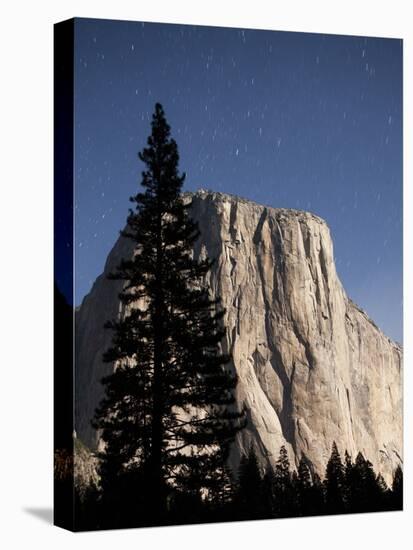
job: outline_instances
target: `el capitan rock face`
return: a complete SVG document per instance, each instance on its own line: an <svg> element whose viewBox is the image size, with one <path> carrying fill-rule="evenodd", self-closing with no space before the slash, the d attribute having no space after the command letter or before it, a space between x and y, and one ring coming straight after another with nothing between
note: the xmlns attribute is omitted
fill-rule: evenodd
<svg viewBox="0 0 413 550"><path fill-rule="evenodd" d="M367 316L347 296L336 274L331 237L326 222L308 212L269 208L229 195L200 191L186 198L192 202L190 213L199 224L201 235L194 248L195 257L206 255L217 260L207 278L212 292L220 295L226 311L225 324L228 332L222 348L231 353L233 365L239 376L237 399L240 404L245 403L248 415L248 425L236 438L231 459L235 466L241 454L253 444L262 464L275 464L282 444L287 447L291 461L297 463L304 452L316 472L323 476L333 440L342 454L347 450L354 457L360 450L389 483L393 469L402 461L402 349L381 332ZM81 440L92 448L96 447L98 437L89 423L103 394L100 380L112 367L102 361L103 352L110 346L112 333L103 329L105 321L122 314L118 295L122 282L107 280L107 275L116 268L121 258L132 254L132 243L120 237L109 256L104 270L76 314L76 430Z"/></svg>

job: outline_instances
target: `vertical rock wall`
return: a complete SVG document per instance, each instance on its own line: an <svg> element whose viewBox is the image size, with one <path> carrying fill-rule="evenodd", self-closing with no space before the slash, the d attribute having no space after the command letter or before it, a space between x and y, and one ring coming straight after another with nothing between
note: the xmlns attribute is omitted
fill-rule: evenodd
<svg viewBox="0 0 413 550"><path fill-rule="evenodd" d="M346 449L354 456L360 450L389 481L393 470L402 459L402 349L381 332L367 316L346 295L335 270L332 243L328 227L323 220L307 212L269 208L229 195L200 191L186 198L191 202L191 215L199 224L201 235L193 251L196 257L207 256L217 259L208 277L212 293L220 295L226 311L225 320L228 333L223 347L232 354L233 365L239 376L237 400L247 405L249 424L238 436L232 454L234 466L242 452L253 443L263 465L277 461L280 445L286 445L293 464L305 453L315 470L322 476L334 440L343 454ZM77 313L76 322L76 427L80 439L93 448L96 444L96 436L89 422L103 393L99 380L111 367L102 363L102 353L110 346L111 333L103 329L104 322L120 313L119 282L107 280L107 274L115 268L121 258L132 254L131 243L120 238L109 256L103 275L99 277Z"/></svg>

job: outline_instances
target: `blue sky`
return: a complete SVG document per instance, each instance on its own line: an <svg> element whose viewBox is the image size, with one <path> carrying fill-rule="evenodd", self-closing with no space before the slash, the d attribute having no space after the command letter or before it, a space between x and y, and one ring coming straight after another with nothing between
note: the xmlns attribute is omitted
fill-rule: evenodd
<svg viewBox="0 0 413 550"><path fill-rule="evenodd" d="M185 190L195 190L201 187L239 195L273 207L289 207L312 211L328 222L333 238L337 270L348 294L391 337L402 342L402 40L388 39L80 19L75 26L75 240L76 268L75 301L78 305L102 270L106 258L124 224L129 206L128 196L136 193L143 167L137 157L150 131L150 120L155 102L162 102L180 152L182 170L186 172Z"/></svg>

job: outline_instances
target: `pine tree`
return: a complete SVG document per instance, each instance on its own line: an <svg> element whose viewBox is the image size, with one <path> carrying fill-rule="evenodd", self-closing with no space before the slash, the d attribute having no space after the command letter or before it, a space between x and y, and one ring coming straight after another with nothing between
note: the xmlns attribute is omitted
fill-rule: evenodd
<svg viewBox="0 0 413 550"><path fill-rule="evenodd" d="M312 482L311 491L311 515L320 515L325 513L325 504L324 495L323 484L318 474L314 473Z"/></svg>
<svg viewBox="0 0 413 550"><path fill-rule="evenodd" d="M298 500L300 507L300 511L301 515L309 515L313 513L312 506L312 484L310 468L309 468L306 456L303 454L300 460L298 468L298 482L297 484Z"/></svg>
<svg viewBox="0 0 413 550"><path fill-rule="evenodd" d="M289 499L289 516L293 517L297 516L302 515L303 505L302 496L300 490L300 483L297 471L294 470L291 474L290 494Z"/></svg>
<svg viewBox="0 0 413 550"><path fill-rule="evenodd" d="M278 476L284 479L290 478L290 464L286 448L283 444L280 449L279 457L276 464L276 471Z"/></svg>
<svg viewBox="0 0 413 550"><path fill-rule="evenodd" d="M343 464L335 442L333 442L331 455L326 468L325 482L326 502L326 512L329 514L334 514L343 513L345 510L345 481Z"/></svg>
<svg viewBox="0 0 413 550"><path fill-rule="evenodd" d="M263 479L262 483L263 501L263 513L265 518L271 518L276 517L276 513L275 492L275 475L274 470L270 464L266 470Z"/></svg>
<svg viewBox="0 0 413 550"><path fill-rule="evenodd" d="M353 487L356 485L354 465L352 461L351 456L346 449L345 453L344 468L344 493L345 507L346 511L351 513L353 505L354 500L353 491Z"/></svg>
<svg viewBox="0 0 413 550"><path fill-rule="evenodd" d="M230 357L220 352L220 343L225 333L222 324L224 312L218 299L212 300L203 280L213 263L208 258L197 262L192 255L192 247L199 235L198 227L189 217L188 208L180 194L185 176L178 173L179 156L176 142L172 139L162 106L156 103L152 124L152 133L139 157L147 167L142 174L142 191L130 199L136 206L130 212L123 236L134 242L134 257L122 261L111 278L123 281L124 285L119 297L125 311L122 318L109 321L106 326L114 331L112 346L106 353L104 359L115 366L113 373L104 379L106 394L95 415L95 425L100 431L106 449L101 455L101 474L104 493L118 501L124 495L116 493L120 477L133 475L139 484L128 483L132 501L141 501L148 523L159 523L165 517L167 498L172 488L198 485L206 490L217 481L214 473L223 467L229 444L243 422L243 414L237 411L234 404L234 391L237 379L227 366Z"/></svg>
<svg viewBox="0 0 413 550"><path fill-rule="evenodd" d="M373 469L371 462L365 459L360 451L357 456L354 464L346 465L347 506L347 511L353 513L378 511L382 509L384 497L381 485L379 487L378 478Z"/></svg>
<svg viewBox="0 0 413 550"><path fill-rule="evenodd" d="M263 481L256 454L252 445L247 454L242 455L238 471L238 484L236 498L236 519L259 519L264 517L264 508L265 504L263 496Z"/></svg>
<svg viewBox="0 0 413 550"><path fill-rule="evenodd" d="M304 489L308 489L311 485L311 474L310 469L308 465L306 456L303 454L300 460L298 468L298 476L300 484Z"/></svg>
<svg viewBox="0 0 413 550"><path fill-rule="evenodd" d="M292 478L290 470L290 464L287 450L283 444L280 449L280 453L275 467L274 476L275 487L274 488L275 501L276 515L279 517L289 517L294 515L294 499L292 482Z"/></svg>
<svg viewBox="0 0 413 550"><path fill-rule="evenodd" d="M379 496L379 502L377 510L379 511L383 511L388 509L388 505L389 489L382 475L379 473L376 477L376 484Z"/></svg>
<svg viewBox="0 0 413 550"><path fill-rule="evenodd" d="M228 465L222 459L222 466L217 469L214 474L215 482L210 488L207 502L210 521L218 521L233 520L232 514L233 512L233 503L235 496L235 486L232 471Z"/></svg>
<svg viewBox="0 0 413 550"><path fill-rule="evenodd" d="M393 478L392 486L391 505L392 510L403 510L403 471L400 465L398 465L394 473Z"/></svg>
<svg viewBox="0 0 413 550"><path fill-rule="evenodd" d="M376 482L378 487L379 487L381 493L383 494L387 492L389 490L387 485L382 475L382 474L379 473L376 478Z"/></svg>

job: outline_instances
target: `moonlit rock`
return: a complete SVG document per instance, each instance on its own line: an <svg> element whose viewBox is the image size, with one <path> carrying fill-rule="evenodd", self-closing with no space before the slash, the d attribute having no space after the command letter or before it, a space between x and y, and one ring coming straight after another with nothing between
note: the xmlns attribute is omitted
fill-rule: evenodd
<svg viewBox="0 0 413 550"><path fill-rule="evenodd" d="M248 426L236 436L230 459L233 467L237 467L241 455L253 444L262 467L275 464L282 444L286 446L292 466L296 466L304 453L312 469L322 477L335 440L342 457L346 449L353 458L360 450L389 484L395 467L402 462L402 348L382 333L370 318L348 298L338 278L334 264L333 247L328 227L322 219L308 212L270 208L233 196L201 190L184 196L191 204L190 213L199 224L201 235L194 247L194 257L210 257L216 260L207 278L213 295L219 295L226 310L224 321L227 331L222 350L232 356L231 366L238 373L237 402L247 410ZM111 366L102 362L102 355L111 343L111 332L103 328L105 321L123 314L118 297L122 282L107 279L107 275L116 268L122 258L132 255L132 242L120 237L109 256L103 273L97 280L76 314L76 426L77 436L93 450L98 444L98 438L90 422L103 393L101 378L110 372Z"/></svg>

